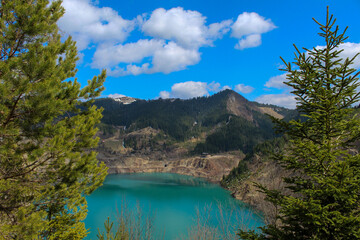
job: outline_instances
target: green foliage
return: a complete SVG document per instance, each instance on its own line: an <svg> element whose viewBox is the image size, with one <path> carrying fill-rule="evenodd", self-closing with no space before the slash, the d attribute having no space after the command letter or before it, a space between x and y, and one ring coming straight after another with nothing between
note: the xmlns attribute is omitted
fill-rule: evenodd
<svg viewBox="0 0 360 240"><path fill-rule="evenodd" d="M275 137L275 134L273 130L273 125L268 117L254 112L258 125L243 118L231 116L223 127L221 127L207 137L204 143L200 143L195 147L194 152L197 153L201 153L205 152L210 153L224 152L234 150L240 150L246 153L250 152L256 145L268 139Z"/></svg>
<svg viewBox="0 0 360 240"><path fill-rule="evenodd" d="M94 148L99 140L94 137L97 130L94 126L100 121L102 111L91 105L92 99L100 95L105 77L105 72L89 81L83 89L74 77L76 72L75 65L78 59L75 43L69 38L62 42L56 22L65 13L60 1L34 0L27 1L12 0L0 2L0 150L0 233L2 239L82 239L86 234L85 224L80 221L86 217L86 196L101 185L106 174L106 167L102 164L98 166L95 152L88 149ZM79 99L90 100L82 103Z"/></svg>
<svg viewBox="0 0 360 240"><path fill-rule="evenodd" d="M226 176L224 176L220 184L225 187L230 188L234 186L236 187L241 182L248 177L251 173L249 170L248 165L251 164L256 155L260 158L262 162L269 160L273 154L273 153L277 152L284 147L286 139L284 136L271 139L266 141L258 144L250 152L246 154L245 158L239 162L238 166L232 169L230 173Z"/></svg>
<svg viewBox="0 0 360 240"><path fill-rule="evenodd" d="M229 188L235 185L235 186L244 179L248 176L249 171L248 167L247 162L242 160L242 161L239 162L238 166L232 169L230 173L226 176L223 176L223 178L221 181L221 186Z"/></svg>
<svg viewBox="0 0 360 240"><path fill-rule="evenodd" d="M354 110L351 106L360 100L359 94L356 90L359 86L358 77L359 73L350 66L357 55L350 59L340 59L339 55L342 51L337 47L347 39L344 34L339 32L339 27L334 27L335 19L327 14L326 25L318 23L321 31L319 35L325 40L326 46L322 48L304 49L306 53L301 53L296 46L295 62L291 64L284 61L288 72L286 84L293 88L292 92L296 97L298 110L306 118L305 122L300 119L287 122L276 120L278 130L287 134L290 140L289 145L282 154L277 155L277 159L287 169L294 172L290 177L284 179L292 193L288 196L277 190L266 189L260 186L261 190L266 194L268 200L279 208L278 221L261 228L262 234L240 231L241 239L360 239L360 155L351 151L355 141L360 139L360 119L352 114Z"/></svg>
<svg viewBox="0 0 360 240"><path fill-rule="evenodd" d="M100 123L96 125L98 126L97 127L104 137L112 137L116 132L116 128L113 126L108 124Z"/></svg>

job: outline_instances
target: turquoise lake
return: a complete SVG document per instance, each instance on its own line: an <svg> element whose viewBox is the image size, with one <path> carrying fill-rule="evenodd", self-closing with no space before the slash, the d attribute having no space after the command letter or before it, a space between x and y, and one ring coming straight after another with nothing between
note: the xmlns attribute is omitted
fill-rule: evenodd
<svg viewBox="0 0 360 240"><path fill-rule="evenodd" d="M154 239L163 239L167 240L178 239L187 239L192 229L199 229L198 226L205 226L212 229L212 232L235 232L242 224L249 228L254 229L263 224L261 217L257 215L249 208L244 204L232 197L229 192L217 185L198 178L193 177L167 173L143 173L139 174L125 174L111 175L107 176L103 186L98 189L87 198L88 204L88 215L85 221L86 227L90 229L90 233L86 239L97 239L98 228L103 231L104 222L108 217L116 223L117 216L121 216L121 212L125 212L129 215L134 215L133 219L139 219L139 212L143 216L150 216L153 229ZM142 221L145 222L145 217L142 217ZM122 211L125 207L127 211Z"/></svg>

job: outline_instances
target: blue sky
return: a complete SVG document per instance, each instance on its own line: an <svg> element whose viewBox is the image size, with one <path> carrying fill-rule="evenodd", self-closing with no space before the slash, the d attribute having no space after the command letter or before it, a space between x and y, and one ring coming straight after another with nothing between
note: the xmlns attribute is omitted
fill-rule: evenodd
<svg viewBox="0 0 360 240"><path fill-rule="evenodd" d="M100 73L101 69L107 69L108 75L103 96L115 96L122 95L145 99L165 98L170 97L188 98L213 94L223 89L231 88L251 100L293 108L295 103L287 88L282 83L285 79L283 73L278 70L283 66L280 57L292 62L294 54L293 42L299 47L311 48L325 44L317 34L319 30L312 17L324 23L326 14L326 6L330 6L330 13L334 14L341 29L349 25L347 43L343 45L343 57L351 56L360 51L360 0L304 0L300 1L288 0L271 1L267 0L158 0L62 0L66 12L59 22L59 26L65 37L70 34L77 43L79 53L78 72L77 76L80 83L85 85L87 80ZM360 68L360 56L353 65Z"/></svg>

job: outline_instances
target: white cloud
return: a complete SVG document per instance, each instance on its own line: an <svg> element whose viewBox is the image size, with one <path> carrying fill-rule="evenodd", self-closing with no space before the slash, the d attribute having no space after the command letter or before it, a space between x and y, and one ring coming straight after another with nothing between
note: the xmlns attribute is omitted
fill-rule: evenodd
<svg viewBox="0 0 360 240"><path fill-rule="evenodd" d="M93 60L92 67L97 68L107 68L107 72L109 76L116 76L133 75L157 73L157 72L168 73L185 69L189 66L197 64L200 60L200 53L194 49L187 49L180 46L173 42L165 43L164 40L157 40L153 39L151 40L140 40L135 43L131 43L123 45L112 45L100 46L94 55ZM146 63L136 65L136 63L142 62L145 58L149 58ZM117 66L123 63L127 63L128 64L124 67Z"/></svg>
<svg viewBox="0 0 360 240"><path fill-rule="evenodd" d="M256 47L261 45L261 35L259 34L251 34L253 35L249 35L244 38L240 39L238 43L235 45L235 49L243 50L243 49L247 48L251 48Z"/></svg>
<svg viewBox="0 0 360 240"><path fill-rule="evenodd" d="M133 43L113 45L100 45L97 49L94 55L93 60L92 66L96 68L109 68L117 65L120 63L137 63L141 62L144 58L153 56L156 51L160 50L164 47L165 43L163 40L157 40L153 39L149 40L145 39L141 39L138 41Z"/></svg>
<svg viewBox="0 0 360 240"><path fill-rule="evenodd" d="M145 73L149 73L149 63L145 63L140 66L135 65L131 64L128 65L124 68L116 66L114 69L107 68L107 75L109 76L118 77L128 75L137 75Z"/></svg>
<svg viewBox="0 0 360 240"><path fill-rule="evenodd" d="M146 34L152 37L174 41L179 45L186 48L198 48L205 45L211 45L216 38L219 38L229 30L229 27L232 22L231 20L224 21L220 23L211 24L209 27L205 25L207 18L197 11L185 10L179 7L167 10L160 8L153 11L149 19L143 21L142 27L142 31Z"/></svg>
<svg viewBox="0 0 360 240"><path fill-rule="evenodd" d="M254 12L249 13L245 12L240 14L235 22L231 27L232 31L231 36L235 38L239 39L239 41L235 48L240 50L251 47L256 47L261 45L261 34L268 32L276 28L276 27L270 19L266 19L258 14Z"/></svg>
<svg viewBox="0 0 360 240"><path fill-rule="evenodd" d="M164 73L168 73L185 69L188 66L197 64L200 60L200 53L196 50L183 48L174 43L175 42L170 42L162 48L155 52L152 61L153 67L151 73L161 72Z"/></svg>
<svg viewBox="0 0 360 240"><path fill-rule="evenodd" d="M149 74L161 72L167 74L176 71L184 70L189 66L197 64L201 59L200 47L211 46L214 40L222 37L225 33L229 31L232 20L227 20L217 23L206 25L206 18L196 11L185 10L180 7L167 10L160 8L153 11L148 20L145 19L147 15L138 16L135 22L139 25L144 33L155 38L151 39L141 39L136 42L123 44L119 43L116 44L108 42L99 44L95 52L91 66L94 68L107 68L109 76L121 76L128 75Z"/></svg>
<svg viewBox="0 0 360 240"><path fill-rule="evenodd" d="M272 94L262 95L256 98L255 101L260 103L271 104L284 107L291 109L295 109L296 107L296 101L294 95L287 94L283 93L284 94Z"/></svg>
<svg viewBox="0 0 360 240"><path fill-rule="evenodd" d="M186 81L188 82L183 82L174 84L171 88L171 92L165 91L161 91L159 95L162 99L169 98L176 98L187 99L202 96L208 96L210 91L211 92L218 92L220 88L221 89L221 85L218 83L214 82L210 83L202 82ZM225 85L222 89L223 90L228 89L232 89Z"/></svg>
<svg viewBox="0 0 360 240"><path fill-rule="evenodd" d="M250 93L254 90L254 88L250 86L247 86L243 84L239 84L235 86L235 90L237 91L245 94Z"/></svg>
<svg viewBox="0 0 360 240"><path fill-rule="evenodd" d="M288 80L286 78L287 73L284 73L284 74L272 77L265 83L265 86L269 88L284 89L288 89L291 88L283 83Z"/></svg>
<svg viewBox="0 0 360 240"><path fill-rule="evenodd" d="M65 13L58 23L60 29L73 36L74 40L76 40L79 50L82 50L88 47L90 43L95 43L107 41L112 42L123 42L134 28L135 22L131 20L124 20L114 9L107 7L103 7L101 8L94 6L91 0L64 0L62 4L65 9Z"/></svg>
<svg viewBox="0 0 360 240"><path fill-rule="evenodd" d="M229 32L231 26L233 22L232 20L225 20L219 23L214 23L209 25L207 34L206 34L210 39L214 40L220 38L228 32Z"/></svg>
<svg viewBox="0 0 360 240"><path fill-rule="evenodd" d="M244 36L254 34L260 34L268 32L272 30L277 27L272 23L271 19L266 19L258 14L254 12L248 13L249 12L245 12L241 14L240 14L235 22L232 27L232 33L231 35L236 38L241 38Z"/></svg>
<svg viewBox="0 0 360 240"><path fill-rule="evenodd" d="M114 93L115 94L110 94L106 96L109 98L117 98L126 97L126 96L122 94Z"/></svg>
<svg viewBox="0 0 360 240"><path fill-rule="evenodd" d="M170 96L174 98L179 98L186 99L201 96L208 95L207 87L208 87L206 82L199 82L187 81L189 82L178 83L174 84L171 88L171 91Z"/></svg>
<svg viewBox="0 0 360 240"><path fill-rule="evenodd" d="M261 45L261 34L276 27L271 20L267 20L255 13L244 13L239 15L236 22L229 20L207 24L206 17L197 11L188 10L178 7L167 10L162 8L155 9L151 14L142 14L131 20L124 19L114 9L107 7L98 7L93 0L64 0L62 4L65 9L65 13L58 23L61 30L67 35L72 35L80 51L92 47L96 48L90 65L94 68L106 68L110 76L149 74L161 72L165 74L186 69L189 66L197 64L201 59L201 54L199 50L202 47L213 46L214 41L221 38L232 29L232 36L240 39L237 48L242 49ZM144 35L149 35L150 39L140 39L133 42L126 42L129 35L137 26Z"/></svg>

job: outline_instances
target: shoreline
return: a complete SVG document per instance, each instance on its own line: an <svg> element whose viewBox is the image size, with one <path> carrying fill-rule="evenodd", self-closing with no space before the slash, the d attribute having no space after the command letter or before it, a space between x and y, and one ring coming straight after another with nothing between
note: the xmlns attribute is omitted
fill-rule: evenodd
<svg viewBox="0 0 360 240"><path fill-rule="evenodd" d="M244 154L237 152L230 152L226 153L202 156L197 156L170 158L162 158L168 160L153 160L158 158L150 155L133 154L135 155L107 155L101 154L98 160L104 162L108 168L108 174L120 174L143 173L172 173L189 176L201 178L209 182L218 184L222 188L229 191L230 196L248 205L253 209L262 213L267 217L269 207L264 200L263 196L259 193L251 183L247 181L242 182L236 188L224 186L220 183L224 175L228 175L233 168L237 166L240 161L244 158Z"/></svg>
<svg viewBox="0 0 360 240"><path fill-rule="evenodd" d="M142 171L144 172L128 172L116 173L112 172L107 174L110 175L128 175L146 173L166 173L175 174L183 176L188 176L198 178L204 181L217 185L223 189L229 192L229 194L232 198L237 200L244 204L254 212L254 214L261 218L265 221L266 217L267 217L266 212L259 208L255 205L251 204L250 202L245 199L240 198L236 193L236 192L231 189L220 184L220 181L214 181L205 177L201 177L185 174L173 172L163 172L165 171L159 172L148 172Z"/></svg>

